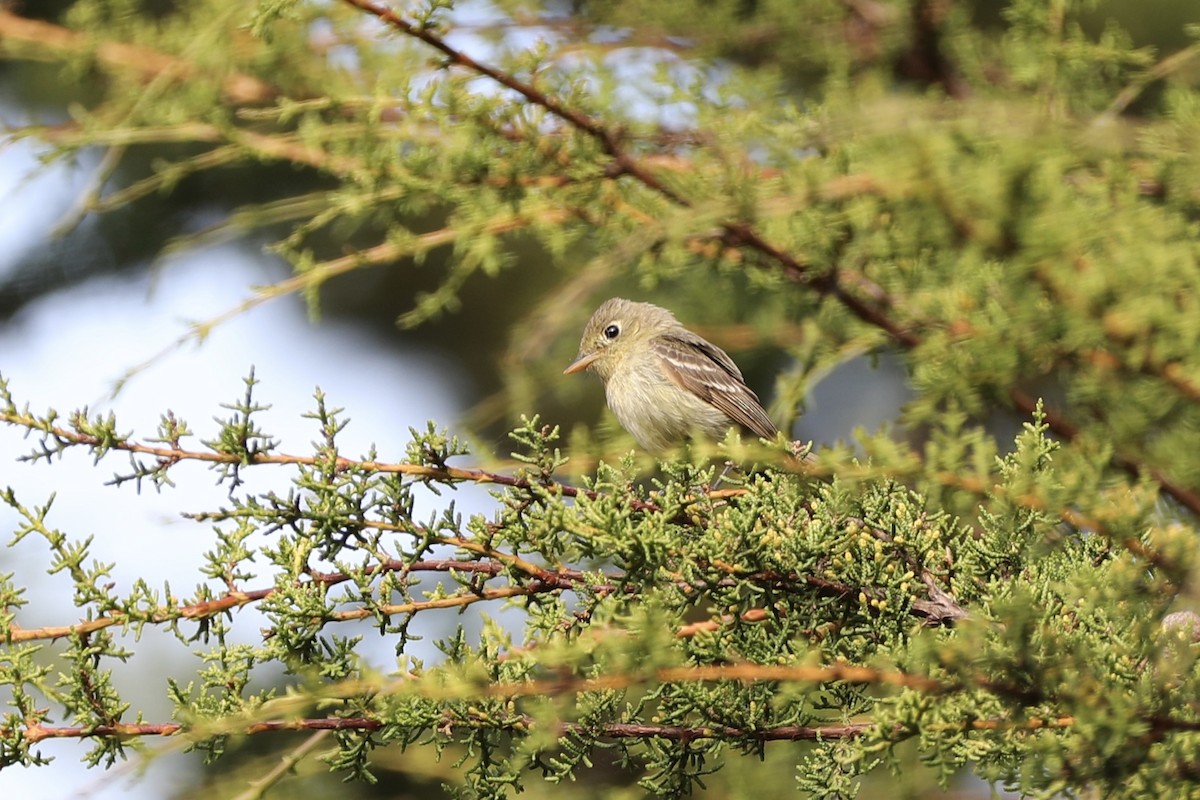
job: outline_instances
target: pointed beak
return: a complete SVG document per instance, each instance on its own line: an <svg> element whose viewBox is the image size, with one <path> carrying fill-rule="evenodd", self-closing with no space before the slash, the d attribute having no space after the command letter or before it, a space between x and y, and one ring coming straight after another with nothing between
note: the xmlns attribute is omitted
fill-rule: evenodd
<svg viewBox="0 0 1200 800"><path fill-rule="evenodd" d="M600 356L599 352L593 352L581 356L574 361L564 370L563 374L567 375L576 373L586 369Z"/></svg>

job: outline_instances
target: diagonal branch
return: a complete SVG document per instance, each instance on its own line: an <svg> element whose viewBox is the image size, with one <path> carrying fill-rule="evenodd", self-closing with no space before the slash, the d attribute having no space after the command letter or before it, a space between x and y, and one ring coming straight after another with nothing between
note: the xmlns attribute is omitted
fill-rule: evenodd
<svg viewBox="0 0 1200 800"><path fill-rule="evenodd" d="M499 69L478 61L462 51L451 46L430 28L416 25L408 21L387 7L369 0L342 0L347 4L374 16L388 26L422 42L446 56L449 62L486 77L526 98L530 102L566 122L573 128L591 136L613 160L605 174L613 178L628 175L677 204L687 208L692 204L681 195L661 182L657 177L622 148L620 137L600 121L576 109L571 108L533 86Z"/></svg>

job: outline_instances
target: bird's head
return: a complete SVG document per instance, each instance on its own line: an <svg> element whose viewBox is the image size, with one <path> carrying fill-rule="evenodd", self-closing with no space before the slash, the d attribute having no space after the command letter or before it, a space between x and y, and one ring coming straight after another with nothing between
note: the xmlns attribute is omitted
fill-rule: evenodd
<svg viewBox="0 0 1200 800"><path fill-rule="evenodd" d="M644 351L647 342L655 337L679 328L679 323L671 312L653 304L636 302L620 298L612 298L601 305L594 313L585 327L578 356L564 371L566 375L590 369L606 381L631 354Z"/></svg>

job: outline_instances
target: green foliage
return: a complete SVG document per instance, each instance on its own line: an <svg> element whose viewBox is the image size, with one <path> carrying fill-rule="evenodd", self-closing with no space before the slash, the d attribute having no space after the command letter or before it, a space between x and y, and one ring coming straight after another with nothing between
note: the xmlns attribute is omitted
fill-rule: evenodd
<svg viewBox="0 0 1200 800"><path fill-rule="evenodd" d="M1178 590L1170 575L1191 573L1192 551L1164 547L1187 561L1155 570L1100 531L1071 531L1029 498L1061 488L1058 446L1039 417L995 463L972 518L952 517L894 478L871 477L817 481L771 467L724 491L705 491L714 469L669 462L656 490L637 485L625 471L604 465L583 490L559 483L558 432L531 419L511 434L526 469L511 477L458 469L446 462L467 452L437 429L413 433L408 462L395 465L345 459L337 447L345 420L318 391L312 418L321 432L310 457L227 443L274 440L257 425L252 376L245 395L202 451L159 448L105 435L82 413L66 429L9 405L4 418L39 435L28 459L80 446L100 460L124 449L138 463L214 459L219 468L294 470L288 494L250 492L236 482L226 507L188 517L213 524L215 541L194 596L166 601L140 584L125 598L105 586L109 566L88 563L88 541L74 543L50 526L51 507L27 508L9 491L2 498L25 519L14 540L40 535L57 570L68 570L85 618L66 633L22 629L7 617L8 646L0 675L13 692L13 711L3 729L7 763L43 763L41 750L30 747L56 707L81 730L148 731L121 721L130 709L100 664L137 660L109 631L165 624L204 661L196 683L167 678L180 737L212 758L223 757L246 732L329 727L339 732L328 764L354 778L376 780L371 754L393 744L430 747L453 758L461 776L456 795L498 798L540 776L552 782L583 779L608 751L652 794L681 797L709 785L732 758L763 758L771 740L816 740L805 748L798 785L813 796L844 797L873 768L903 766L895 748L911 739L943 785L966 765L995 782L1029 791L1152 783L1152 771L1185 769L1195 718L1179 704L1199 679L1194 645L1162 626ZM487 622L475 638L461 625L435 642L444 657L427 665L408 656L413 618L477 604L508 605L523 623L516 630ZM450 508L422 521L415 516L412 489L498 481L496 514L463 517ZM259 646L234 642L235 609L254 603L267 620ZM395 663L371 663L357 649L366 630L357 621L395 642ZM35 666L47 640L65 634L69 645L54 673ZM89 761L108 764L122 755L122 736L100 736ZM1195 529L1175 522L1145 540L1155 547L1195 537ZM254 689L256 671L282 665L285 685ZM9 586L10 610L20 609L19 591Z"/></svg>
<svg viewBox="0 0 1200 800"><path fill-rule="evenodd" d="M464 23L449 3L286 2L77 0L51 37L25 39L1 18L3 55L51 62L86 83L67 123L16 132L46 142L50 160L107 152L85 212L117 210L205 175L283 165L309 181L234 210L227 220L171 248L258 231L295 271L236 310L299 292L317 314L327 282L357 270L389 268L430 273L399 323L416 327L474 302L501 318L490 282L511 283L525 313L500 360L507 395L481 424L509 427L516 451L504 471L466 467L468 437L433 423L412 432L400 464L340 451L347 414L315 393L310 454L269 435L255 375L204 435L169 412L141 438L108 415L30 411L0 382L0 419L31 437L23 462L50 466L76 449L121 464L109 483L172 487L185 461L207 463L229 495L223 506L186 514L212 539L187 596L140 581L118 594L90 541L54 528L53 498L0 497L19 519L9 545L41 543L48 571L70 581L79 619L27 628L26 579L0 575L0 677L9 705L0 726L0 766L46 764L53 737L91 738L90 764L109 766L142 737L163 734L226 764L280 731L326 732L324 763L350 781L418 771L398 750L440 757L420 778L467 798L556 793L750 796L782 785L827 798L866 794L890 772L913 797L966 771L1024 795L1199 796L1197 635L1173 613L1190 611L1200 499L1200 359L1197 44L1162 55L1105 21L1099 2L1011 0L993 21L971 4L815 0L587 2L565 19L530 1L498 3L511 17L458 37ZM544 425L532 412L571 405L585 389L549 379L569 360L584 301L633 286L687 318L718 324L713 340L788 354L773 408L790 423L820 377L857 355L887 353L904 365L912 393L893 431L862 431L803 467L766 448L725 442L726 452L766 465L720 481L703 448L657 465L622 456L627 439ZM201 661L192 677L163 676L175 718L147 723L112 678L140 657L127 638L164 628ZM450 499L464 482L493 488L491 511L464 517ZM287 488L260 491L243 482L247 470L287 471ZM537 25L538 44L516 47L508 25ZM114 176L129 153L143 154L144 174ZM528 247L554 263L531 284ZM395 659L368 658L367 637L386 640ZM421 662L412 651L425 635L441 655ZM195 324L199 340L229 315Z"/></svg>

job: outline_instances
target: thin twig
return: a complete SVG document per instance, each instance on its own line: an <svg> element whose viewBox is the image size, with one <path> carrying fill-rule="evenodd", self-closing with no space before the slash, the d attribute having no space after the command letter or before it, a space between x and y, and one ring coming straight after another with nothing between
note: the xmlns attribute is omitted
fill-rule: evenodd
<svg viewBox="0 0 1200 800"><path fill-rule="evenodd" d="M1166 77L1184 67L1187 63L1200 54L1200 42L1188 46L1166 57L1139 75L1117 95L1106 109L1094 119L1093 125L1102 125L1110 122L1117 116L1123 113L1147 86Z"/></svg>
<svg viewBox="0 0 1200 800"><path fill-rule="evenodd" d="M328 738L330 731L326 729L316 731L298 746L288 752L280 759L280 763L265 775L251 783L250 787L235 797L234 800L258 800L264 797L266 793L315 749L324 739Z"/></svg>

